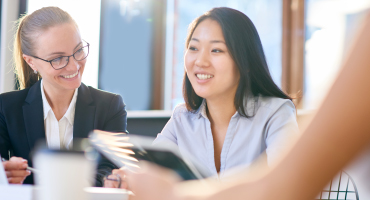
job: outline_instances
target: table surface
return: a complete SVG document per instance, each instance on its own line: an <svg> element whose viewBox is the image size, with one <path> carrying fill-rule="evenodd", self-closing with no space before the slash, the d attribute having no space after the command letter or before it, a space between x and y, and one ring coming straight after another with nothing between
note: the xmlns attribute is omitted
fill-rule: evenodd
<svg viewBox="0 0 370 200"><path fill-rule="evenodd" d="M4 200L8 199L15 200L38 200L37 195L38 192L40 192L40 188L36 186L30 185L0 185L0 199ZM87 193L87 200L127 200L129 195L129 194L133 194L131 192L123 189L107 188L92 187L88 187L84 189Z"/></svg>

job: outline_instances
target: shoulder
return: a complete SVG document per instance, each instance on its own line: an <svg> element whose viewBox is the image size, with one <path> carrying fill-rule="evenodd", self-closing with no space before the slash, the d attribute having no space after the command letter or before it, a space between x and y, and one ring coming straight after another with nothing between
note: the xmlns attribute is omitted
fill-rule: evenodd
<svg viewBox="0 0 370 200"><path fill-rule="evenodd" d="M16 105L23 104L28 94L29 90L29 88L28 88L21 90L17 91L13 91L0 94L0 101L3 106Z"/></svg>
<svg viewBox="0 0 370 200"><path fill-rule="evenodd" d="M192 117L196 115L197 114L190 111L188 111L188 109L186 107L185 103L180 103L182 104L178 104L175 108L173 112L171 117L175 119L176 119L180 118L184 116L188 117Z"/></svg>
<svg viewBox="0 0 370 200"><path fill-rule="evenodd" d="M86 86L89 90L91 94L93 97L96 96L100 97L111 98L116 97L121 95L113 93L98 89L94 88L90 86Z"/></svg>
<svg viewBox="0 0 370 200"><path fill-rule="evenodd" d="M286 110L294 111L294 113L296 109L294 104L293 103L290 99L286 99L275 97L265 97L261 96L258 98L258 102L259 108L269 109L270 111L274 112L281 109Z"/></svg>
<svg viewBox="0 0 370 200"><path fill-rule="evenodd" d="M85 87L85 89L89 90L90 93L92 98L93 98L94 102L98 104L107 104L112 102L113 101L118 101L123 102L122 97L118 94L113 93L98 89L92 87L90 86L82 85L80 86Z"/></svg>

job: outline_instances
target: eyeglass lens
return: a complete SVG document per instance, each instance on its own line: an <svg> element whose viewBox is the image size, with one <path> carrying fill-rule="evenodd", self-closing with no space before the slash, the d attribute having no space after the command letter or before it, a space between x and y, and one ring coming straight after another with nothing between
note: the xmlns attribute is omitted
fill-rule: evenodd
<svg viewBox="0 0 370 200"><path fill-rule="evenodd" d="M52 66L56 69L59 69L64 67L68 64L69 60L69 57L65 56L64 56L52 60L51 62ZM88 54L88 46L85 46L76 51L73 55L73 56L76 61L80 61L86 58Z"/></svg>

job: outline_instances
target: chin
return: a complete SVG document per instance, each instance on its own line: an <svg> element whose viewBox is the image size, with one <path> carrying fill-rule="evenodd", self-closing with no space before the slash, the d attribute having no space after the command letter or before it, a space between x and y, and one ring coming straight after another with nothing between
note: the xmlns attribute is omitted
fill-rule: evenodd
<svg viewBox="0 0 370 200"><path fill-rule="evenodd" d="M195 92L199 97L204 98L204 99L208 96L206 92L202 92L196 91Z"/></svg>
<svg viewBox="0 0 370 200"><path fill-rule="evenodd" d="M81 84L81 81L77 82L79 83L76 83L71 86L73 90L74 89L79 88Z"/></svg>
<svg viewBox="0 0 370 200"><path fill-rule="evenodd" d="M73 90L80 87L81 83L81 81L74 81L70 83L65 84L67 83L62 84L62 87L68 90Z"/></svg>

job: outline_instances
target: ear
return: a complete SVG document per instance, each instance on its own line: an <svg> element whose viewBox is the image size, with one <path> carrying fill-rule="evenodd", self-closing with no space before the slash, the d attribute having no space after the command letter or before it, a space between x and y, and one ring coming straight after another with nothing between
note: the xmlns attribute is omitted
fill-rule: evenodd
<svg viewBox="0 0 370 200"><path fill-rule="evenodd" d="M23 54L22 56L23 58L32 69L33 70L34 70L38 71L34 64L34 58L31 56Z"/></svg>

